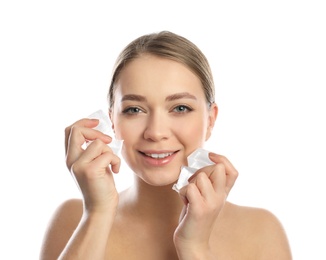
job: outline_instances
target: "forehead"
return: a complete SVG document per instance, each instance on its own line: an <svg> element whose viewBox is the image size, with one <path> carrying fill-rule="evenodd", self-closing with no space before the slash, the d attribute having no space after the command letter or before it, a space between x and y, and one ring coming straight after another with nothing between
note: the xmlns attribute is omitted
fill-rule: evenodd
<svg viewBox="0 0 326 260"><path fill-rule="evenodd" d="M123 95L133 93L131 94L148 95L152 94L157 95L170 95L177 92L188 92L198 96L205 97L201 82L197 75L192 72L188 67L181 63L169 59L147 54L135 59L126 65L120 73L119 77L115 85L115 94L119 93Z"/></svg>

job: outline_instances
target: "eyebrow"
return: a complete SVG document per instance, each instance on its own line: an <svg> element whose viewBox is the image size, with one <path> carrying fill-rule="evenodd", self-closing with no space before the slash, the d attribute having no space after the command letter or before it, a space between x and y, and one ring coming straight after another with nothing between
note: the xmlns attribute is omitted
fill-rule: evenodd
<svg viewBox="0 0 326 260"><path fill-rule="evenodd" d="M196 100L198 99L193 95L187 92L181 92L183 93L178 93L167 96L165 100L168 101L172 101L180 99L184 99L184 98ZM126 101L136 101L143 102L147 101L146 97L140 95L132 94L127 94L122 97L121 102Z"/></svg>
<svg viewBox="0 0 326 260"><path fill-rule="evenodd" d="M143 102L147 100L144 96L133 94L126 94L128 95L124 95L121 100L121 102L129 100L132 101L136 101Z"/></svg>
<svg viewBox="0 0 326 260"><path fill-rule="evenodd" d="M180 99L185 99L183 98L197 100L197 98L193 95L187 92L181 92L183 93L178 93L171 95L167 97L166 96L166 101L172 101Z"/></svg>

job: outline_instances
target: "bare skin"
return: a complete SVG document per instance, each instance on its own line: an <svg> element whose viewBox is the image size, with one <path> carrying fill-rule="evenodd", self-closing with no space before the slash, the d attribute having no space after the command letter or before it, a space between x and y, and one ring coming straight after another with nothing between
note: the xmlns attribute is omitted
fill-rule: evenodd
<svg viewBox="0 0 326 260"><path fill-rule="evenodd" d="M191 152L200 147L209 139L217 116L218 109L215 103L208 106L201 83L195 74L182 64L174 61L149 55L144 55L130 62L122 71L116 85L115 96L116 100L110 115L117 138L124 140L122 155L134 173L135 179L133 186L119 194L115 188L113 174L118 173L120 168L120 158L114 154L107 144L111 143L111 138L92 128L98 124L98 120L82 119L67 127L65 132L66 164L81 191L83 200L68 200L56 212L45 236L40 259L141 259L218 260L230 259L289 260L291 256L289 245L284 231L280 223L274 215L263 209L241 207L227 202L227 198L238 176L238 172L226 157L210 152L209 157L214 164L199 169L189 180L189 184L176 193L172 188L179 175L181 166L186 164L186 158ZM82 145L89 140L93 141L83 150Z"/></svg>
<svg viewBox="0 0 326 260"><path fill-rule="evenodd" d="M276 259L285 260L292 259L287 238L282 226L275 216L266 210L239 206L227 202L219 216L219 219L212 233L212 237L210 242L212 250L215 252L216 258L226 260L230 259L239 260L251 259L272 260ZM115 259L146 260L157 259L168 260L178 259L173 242L173 234L178 223L179 213L171 214L172 209L166 209L160 206L160 211L151 210L151 214L139 212L140 205L135 202L128 202L128 194L133 191L127 190L120 194L120 200L117 214L108 241L106 255L105 259ZM43 250L41 254L41 259L57 259L67 243L78 224L83 214L83 205L82 200L76 199L65 202L58 210L52 221L51 227L47 232L45 241L50 241L43 245ZM56 240L55 244L49 243ZM162 206L162 201L158 203ZM177 206L180 209L182 205ZM171 205L164 205L168 207Z"/></svg>

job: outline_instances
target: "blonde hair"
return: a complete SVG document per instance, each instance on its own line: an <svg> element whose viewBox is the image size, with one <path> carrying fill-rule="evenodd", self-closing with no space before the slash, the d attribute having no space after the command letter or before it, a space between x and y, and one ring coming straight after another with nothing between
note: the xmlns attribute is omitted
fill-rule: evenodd
<svg viewBox="0 0 326 260"><path fill-rule="evenodd" d="M210 66L205 56L199 48L193 43L184 37L168 31L160 31L162 32L144 35L134 40L125 47L117 58L114 68L107 98L108 98L109 108L111 109L114 103L114 86L122 70L128 63L144 54L149 54L173 60L183 64L196 74L201 81L207 102L210 104L215 101L215 90L213 78Z"/></svg>

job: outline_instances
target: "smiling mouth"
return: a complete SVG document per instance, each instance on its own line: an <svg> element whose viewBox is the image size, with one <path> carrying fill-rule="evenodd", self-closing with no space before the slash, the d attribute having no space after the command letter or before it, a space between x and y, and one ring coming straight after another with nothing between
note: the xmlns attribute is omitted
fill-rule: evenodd
<svg viewBox="0 0 326 260"><path fill-rule="evenodd" d="M172 155L174 153L170 152L172 153L162 153L158 154L152 153L154 154L148 154L146 153L145 155L155 159L162 159Z"/></svg>
<svg viewBox="0 0 326 260"><path fill-rule="evenodd" d="M176 152L159 153L145 153L141 152L141 154L143 154L145 156L155 159L163 159L168 157L172 155L177 152L179 151L174 151Z"/></svg>

